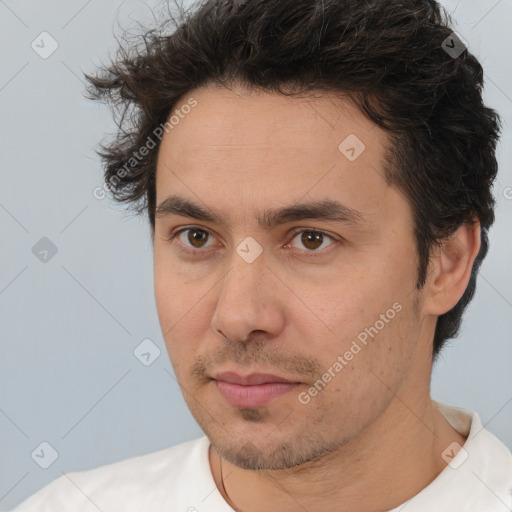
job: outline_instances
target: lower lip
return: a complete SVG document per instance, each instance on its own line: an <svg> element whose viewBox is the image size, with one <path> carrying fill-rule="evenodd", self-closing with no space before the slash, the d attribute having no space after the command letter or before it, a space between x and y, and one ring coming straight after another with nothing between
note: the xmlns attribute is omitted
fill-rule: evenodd
<svg viewBox="0 0 512 512"><path fill-rule="evenodd" d="M300 383L294 383L276 382L257 385L242 385L231 383L224 381L214 381L219 391L227 400L232 406L237 407L253 408L262 407L270 403L275 398L284 394L297 387Z"/></svg>

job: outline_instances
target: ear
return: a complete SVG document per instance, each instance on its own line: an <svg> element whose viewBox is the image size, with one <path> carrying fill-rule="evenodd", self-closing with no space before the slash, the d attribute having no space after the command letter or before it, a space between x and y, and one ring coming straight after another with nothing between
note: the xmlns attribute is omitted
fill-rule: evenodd
<svg viewBox="0 0 512 512"><path fill-rule="evenodd" d="M481 246L480 229L480 222L475 217L474 224L462 224L453 235L443 241L440 247L436 247L430 259L428 276L425 288L425 300L423 309L425 313L438 316L447 312L456 305L464 293L470 280L472 268Z"/></svg>

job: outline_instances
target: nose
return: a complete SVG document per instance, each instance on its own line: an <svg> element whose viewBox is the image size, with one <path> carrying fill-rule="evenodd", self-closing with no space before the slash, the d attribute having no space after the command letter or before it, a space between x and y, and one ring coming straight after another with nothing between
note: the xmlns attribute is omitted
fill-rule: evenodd
<svg viewBox="0 0 512 512"><path fill-rule="evenodd" d="M262 253L253 263L248 263L235 252L232 259L231 268L220 283L220 289L214 313L212 317L212 327L215 332L232 341L244 343L253 331L263 332L270 338L277 336L283 330L285 323L285 316L282 297L278 292L283 286L274 273L267 267Z"/></svg>

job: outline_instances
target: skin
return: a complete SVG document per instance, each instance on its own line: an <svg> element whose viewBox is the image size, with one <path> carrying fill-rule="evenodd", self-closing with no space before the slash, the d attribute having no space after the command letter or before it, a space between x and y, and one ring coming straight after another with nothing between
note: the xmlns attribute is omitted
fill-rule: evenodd
<svg viewBox="0 0 512 512"><path fill-rule="evenodd" d="M174 371L190 411L210 440L210 466L221 495L236 511L382 511L394 508L424 489L447 465L440 455L452 441L463 445L466 439L452 428L432 403L430 395L431 353L437 316L454 307L468 285L472 265L480 246L479 225L461 226L454 236L433 252L424 289L416 291L417 265L411 206L399 190L387 185L382 175L388 136L345 99L330 94L293 98L273 93L210 86L192 91L175 106L177 110L192 96L199 103L165 136L159 150L156 181L157 206L173 193L221 212L228 224L219 224L176 215L157 216L154 234L155 296L160 323ZM245 375L255 372L272 373L300 383L296 389L276 398L266 407L244 409L230 405L208 378L221 369ZM365 214L368 222L358 225L315 219L293 221L270 229L258 225L255 213L300 202L327 199L336 200ZM403 308L305 405L298 400L349 348L360 332L374 324L397 302ZM355 161L349 161L337 147L349 134L356 134L367 148ZM250 235L264 250L256 260L248 264L235 250ZM322 241L309 243L300 237L309 229L325 233ZM171 232L191 226L203 231L184 232L170 240ZM200 257L183 252L186 247Z"/></svg>

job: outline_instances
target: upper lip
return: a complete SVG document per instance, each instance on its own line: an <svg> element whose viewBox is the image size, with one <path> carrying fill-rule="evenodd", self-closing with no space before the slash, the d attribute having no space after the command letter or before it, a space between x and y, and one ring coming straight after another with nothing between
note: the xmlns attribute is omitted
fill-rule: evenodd
<svg viewBox="0 0 512 512"><path fill-rule="evenodd" d="M293 383L294 381L278 376L272 374L254 373L245 376L232 372L226 371L226 372L217 373L213 380L223 381L235 384L244 385L256 385L276 382Z"/></svg>

